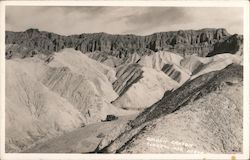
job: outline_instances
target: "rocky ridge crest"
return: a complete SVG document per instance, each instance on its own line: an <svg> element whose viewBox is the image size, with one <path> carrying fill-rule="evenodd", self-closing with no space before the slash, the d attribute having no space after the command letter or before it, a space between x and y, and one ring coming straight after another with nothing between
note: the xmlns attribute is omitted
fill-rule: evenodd
<svg viewBox="0 0 250 160"><path fill-rule="evenodd" d="M206 28L207 29L193 30L184 30L165 32L160 32L145 36L139 36L130 34L124 35L114 35L101 32L102 33L85 33L78 35L72 35L66 36L38 30L39 29L29 29L23 32L18 32L6 31L6 58L10 58L14 56L23 57L21 58L32 56L39 53L48 54L59 51L65 48L74 48L84 53L91 52L100 51L119 58L123 58L130 54L137 53L141 55L153 53L158 51L165 50L177 53L183 56L192 55L197 55L202 57L226 52L234 54L238 50L243 41L243 37L236 34L232 35L227 32L226 29L220 28L216 29Z"/></svg>

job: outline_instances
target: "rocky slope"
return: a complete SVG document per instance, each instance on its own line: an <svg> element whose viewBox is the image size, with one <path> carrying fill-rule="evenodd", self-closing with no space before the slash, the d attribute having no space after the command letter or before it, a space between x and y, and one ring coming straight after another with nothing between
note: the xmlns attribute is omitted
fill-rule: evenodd
<svg viewBox="0 0 250 160"><path fill-rule="evenodd" d="M84 116L70 103L68 101L51 91L40 82L33 78L33 76L22 70L22 66L19 62L11 61L6 61L6 131L6 141L6 152L19 152L35 142L44 138L54 136L64 132L80 126L85 120Z"/></svg>
<svg viewBox="0 0 250 160"><path fill-rule="evenodd" d="M157 52L151 55L148 55L142 56L138 63L143 66L152 68L158 71L162 71L171 78L175 81L181 84L182 84L187 80L188 80L191 74L187 69L181 66L181 62L184 58L183 57L171 52L161 51L159 52Z"/></svg>
<svg viewBox="0 0 250 160"><path fill-rule="evenodd" d="M117 71L118 76L117 77L117 81L115 81L113 85L115 90L120 96L112 102L115 106L120 107L124 109L141 110L151 105L162 98L166 90L172 90L179 87L179 83L178 83L163 73L165 72L155 70L151 68L146 67L142 67L138 64L131 64L124 67Z"/></svg>
<svg viewBox="0 0 250 160"><path fill-rule="evenodd" d="M98 152L111 152L140 153L144 152L155 153L188 153L187 149L208 153L222 153L241 152L242 142L242 92L243 70L242 66L233 64L220 71L216 71L205 74L186 83L174 91L172 92L166 92L162 99L145 110L136 118L123 127L113 131L111 135L106 136L102 141L96 150ZM161 148L156 148L147 143L147 137L154 137L155 134L157 140L158 137L168 139L167 143L172 143L170 144L161 144ZM190 146L185 146L180 142L185 142L188 144L195 144ZM179 143L181 150L176 150ZM175 141L175 144L170 142ZM169 136L164 137L165 134ZM236 130L232 128L238 128ZM215 139L211 137L217 137ZM235 137L230 139L229 137Z"/></svg>
<svg viewBox="0 0 250 160"><path fill-rule="evenodd" d="M161 99L166 91L174 90L190 79L193 79L199 76L210 72L219 70L223 69L229 65L234 63L239 65L242 61L242 56L235 54L230 54L228 53L216 55L212 57L203 57L193 56L185 58L182 57L170 52L161 51L149 56L147 55L143 56L134 64L132 60L130 64L126 63L116 68L116 74L117 80L113 84L113 88L120 96L111 103L117 106L126 109L143 109L151 105L157 101Z"/></svg>
<svg viewBox="0 0 250 160"><path fill-rule="evenodd" d="M242 55L238 52L234 54L227 53L221 54L216 55L211 57L199 57L194 55L186 57L183 57L171 52L164 51L160 51L150 55L144 55L140 57L136 54L134 54L123 63L116 67L116 74L117 80L113 84L114 90L120 95L116 100L111 103L122 108L131 109L142 109L147 107L160 100L166 91L176 89L188 80L199 76L203 74L222 69L233 63L240 64L242 61Z"/></svg>
<svg viewBox="0 0 250 160"><path fill-rule="evenodd" d="M210 93L196 101L173 113L152 121L152 123L147 126L128 144L118 151L124 153L198 153L241 153L243 148L242 147L242 108L243 102L242 104L243 88L242 83L235 84L224 86L221 90L214 93Z"/></svg>
<svg viewBox="0 0 250 160"><path fill-rule="evenodd" d="M94 152L96 148L104 136L110 134L110 131L117 127L122 126L128 122L130 120L134 119L136 115L132 115L128 116L124 116L120 117L115 121L94 123L89 125L72 131L57 137L49 139L46 141L42 143L40 143L36 145L35 146L23 151L23 153L85 153Z"/></svg>
<svg viewBox="0 0 250 160"><path fill-rule="evenodd" d="M56 153L65 152L84 153L88 152L117 153L238 153L242 151L242 130L243 80L243 70L242 66L233 64L220 71L216 71L205 74L187 82L177 89L173 91L167 91L162 99L146 109L135 118L131 118L129 122L121 121L116 121L111 123L95 124L63 135L57 138L53 138L43 143L41 143L25 151L26 152L37 152L41 153L50 152ZM101 132L104 133L101 137L97 135ZM95 134L89 134L93 129ZM118 123L120 125L112 125Z"/></svg>
<svg viewBox="0 0 250 160"><path fill-rule="evenodd" d="M239 46L242 42L242 36L236 35L231 35L224 29L208 29L194 30L184 30L165 32L156 33L147 36L125 35L114 35L103 33L84 34L76 35L64 36L53 33L46 32L35 29L29 29L23 32L16 32L6 31L6 44L10 45L6 51L6 58L18 56L19 57L28 57L40 53L49 54L67 48L74 48L84 53L89 52L100 51L104 54L108 54L119 58L123 58L135 52L141 55L149 54L156 51L167 50L177 53L183 56L190 55L196 55L204 57L204 56L227 52L234 53L239 49Z"/></svg>
<svg viewBox="0 0 250 160"><path fill-rule="evenodd" d="M112 68L105 66L100 63L89 58L85 55L72 49L65 49L58 53L54 53L51 59L48 63L47 58L36 56L30 58L20 59L14 59L6 60L6 152L19 152L29 147L35 143L61 134L84 125L99 122L109 114L121 115L134 113L134 112L123 110L114 106L110 103L118 96L112 87L112 83L115 79L115 73Z"/></svg>

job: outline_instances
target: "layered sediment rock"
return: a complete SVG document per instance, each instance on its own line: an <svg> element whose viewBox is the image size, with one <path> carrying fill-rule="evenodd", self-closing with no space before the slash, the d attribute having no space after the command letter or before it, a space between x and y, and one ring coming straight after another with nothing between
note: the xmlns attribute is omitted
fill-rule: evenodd
<svg viewBox="0 0 250 160"><path fill-rule="evenodd" d="M10 58L13 56L26 57L34 54L41 53L49 54L56 51L66 48L74 48L84 53L89 52L100 51L116 57L123 58L135 52L141 55L143 55L162 50L166 50L178 53L183 56L188 55L206 56L210 53L220 53L222 52L235 53L239 47L239 45L242 41L242 36L231 35L224 29L220 28L220 29L183 30L177 31L155 33L147 36L127 35L113 35L105 33L101 33L85 34L65 36L47 32L41 31L37 29L29 29L23 32L14 32L6 31L6 44L14 44L22 47L8 47L6 53L6 57ZM21 55L20 53L26 53Z"/></svg>
<svg viewBox="0 0 250 160"><path fill-rule="evenodd" d="M117 98L117 94L113 89L112 84L115 80L115 73L112 68L106 66L90 58L78 51L71 49L65 49L58 53L54 53L53 58L45 62L37 55L31 58L19 59L20 58L6 60L6 118L6 135L5 140L6 148L6 152L20 152L40 142L88 124L99 122L108 115L113 114L117 116L135 113L113 106L110 102Z"/></svg>
<svg viewBox="0 0 250 160"><path fill-rule="evenodd" d="M162 98L166 90L172 90L179 87L180 84L175 81L162 71L158 71L152 68L147 67L143 67L138 64L133 64L122 67L122 69L118 71L117 81L113 85L115 90L120 96L111 103L118 107L129 110L141 110L151 105Z"/></svg>
<svg viewBox="0 0 250 160"><path fill-rule="evenodd" d="M184 140L190 144L196 144L190 147L191 150L198 150L207 153L224 153L239 152L242 148L242 97L243 67L239 65L232 64L222 70L208 73L198 77L193 80L186 83L174 91L166 93L162 99L146 109L142 112L136 118L121 129L114 130L111 135L105 137L96 150L98 152L121 153L141 153L146 151L148 153L188 153L186 146L178 146L185 148L181 151L172 150L172 147L166 148L156 148L149 146L146 139L152 137L157 138L158 137L176 141L184 142ZM230 129L237 127L237 131ZM214 137L216 134L216 138L207 138L210 137ZM226 123L230 124L230 126L224 124ZM233 117L229 116L233 113Z"/></svg>

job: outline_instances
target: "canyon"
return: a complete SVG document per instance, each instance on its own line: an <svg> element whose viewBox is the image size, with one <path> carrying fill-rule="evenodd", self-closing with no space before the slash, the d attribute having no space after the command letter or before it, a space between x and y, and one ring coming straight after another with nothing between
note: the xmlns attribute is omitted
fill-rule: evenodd
<svg viewBox="0 0 250 160"><path fill-rule="evenodd" d="M242 153L243 59L243 36L235 34L231 35L223 28L206 28L198 30L184 30L155 33L147 36L129 35L115 35L104 33L88 33L66 36L35 29L31 29L21 32L6 31L6 75L5 79L6 83L6 152L13 153L21 152L28 153L187 153L191 150L197 150L204 153ZM161 144L161 148L152 142L153 138L167 139L166 144ZM104 119L110 114L119 118L109 122ZM183 142L179 145L171 143L172 141ZM184 143L193 144L187 147ZM177 151L175 147L183 148Z"/></svg>

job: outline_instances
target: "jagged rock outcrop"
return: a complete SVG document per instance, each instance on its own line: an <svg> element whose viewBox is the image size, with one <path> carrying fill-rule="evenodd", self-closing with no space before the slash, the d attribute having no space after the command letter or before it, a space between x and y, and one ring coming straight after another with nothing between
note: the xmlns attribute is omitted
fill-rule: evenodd
<svg viewBox="0 0 250 160"><path fill-rule="evenodd" d="M243 42L243 37L244 36L235 34L231 36L226 38L224 41L220 41L216 42L214 46L214 50L207 55L208 56L210 57L215 55L217 54L226 53L230 51L232 51L229 53L235 53L241 49Z"/></svg>
<svg viewBox="0 0 250 160"><path fill-rule="evenodd" d="M187 129L189 130L188 126L197 126L189 123L195 122L195 124L210 133L205 135L208 136L220 135L220 138L213 141L213 138L210 140L205 137L199 141L202 149L206 152L216 152L225 153L233 151L240 151L242 142L241 140L242 134L242 119L236 122L233 118L226 117L236 111L235 119L242 118L242 88L240 90L239 86L242 86L243 76L243 66L232 64L222 70L211 72L198 77L186 83L174 91L166 93L162 99L145 110L141 113L132 121L127 124L127 125L112 131L113 136L110 135L103 139L96 151L99 152L122 152L126 150L129 151L130 144L132 144L136 139L147 138L143 134L145 130L154 128L157 123L157 119L162 119L162 116L168 118L168 114L173 117L177 110L181 109L185 110L188 105L194 105L191 109L195 109L194 106L203 106L196 110L205 116L212 106L210 102L214 98L216 98L215 102L219 103L220 108L214 108L218 111L222 109L221 106L223 106L223 115L215 115L216 113L212 110L209 117L216 117L216 122L211 121L203 122L203 117L193 121L189 121L189 119L183 120L188 123L182 127L185 129L180 128L180 124L184 122L180 123L174 128L182 130L182 136L188 135ZM225 122L229 119L234 127L237 127L240 131L236 132L231 131L230 127L221 127L218 123L221 121ZM137 153L151 148L137 142L131 146L139 146L140 149L134 151ZM216 143L216 148L204 148L204 145L207 146L207 141L210 145ZM237 137L228 142L228 137L232 137ZM221 150L218 149L220 145L224 145ZM195 133L199 137L195 139L200 139L199 134ZM207 123L207 125L197 125L200 124ZM161 121L160 125L166 124ZM195 143L194 139L190 143ZM232 144L237 143L236 147ZM214 129L218 132L213 132ZM185 112L188 114L189 110ZM202 143L206 140L205 144ZM184 116L188 117L190 116L186 115ZM216 123L215 125L211 123ZM152 152L152 150L148 152Z"/></svg>
<svg viewBox="0 0 250 160"><path fill-rule="evenodd" d="M41 31L37 29L29 29L23 32L16 32L6 31L6 44L18 45L22 47L9 47L6 51L6 58L15 57L15 56L22 57L30 56L30 52L34 50L38 53L50 54L51 53L66 48L74 48L84 53L89 52L100 51L119 58L123 58L135 52L141 55L149 54L153 52L164 50L175 52L183 56L191 55L206 56L210 53L219 53L224 52L235 53L242 39L238 36L232 36L224 29L220 28L218 29L185 30L176 31L155 33L147 36L125 35L113 35L105 33L101 33L85 34L65 36L47 32ZM225 45L229 47L221 47Z"/></svg>

